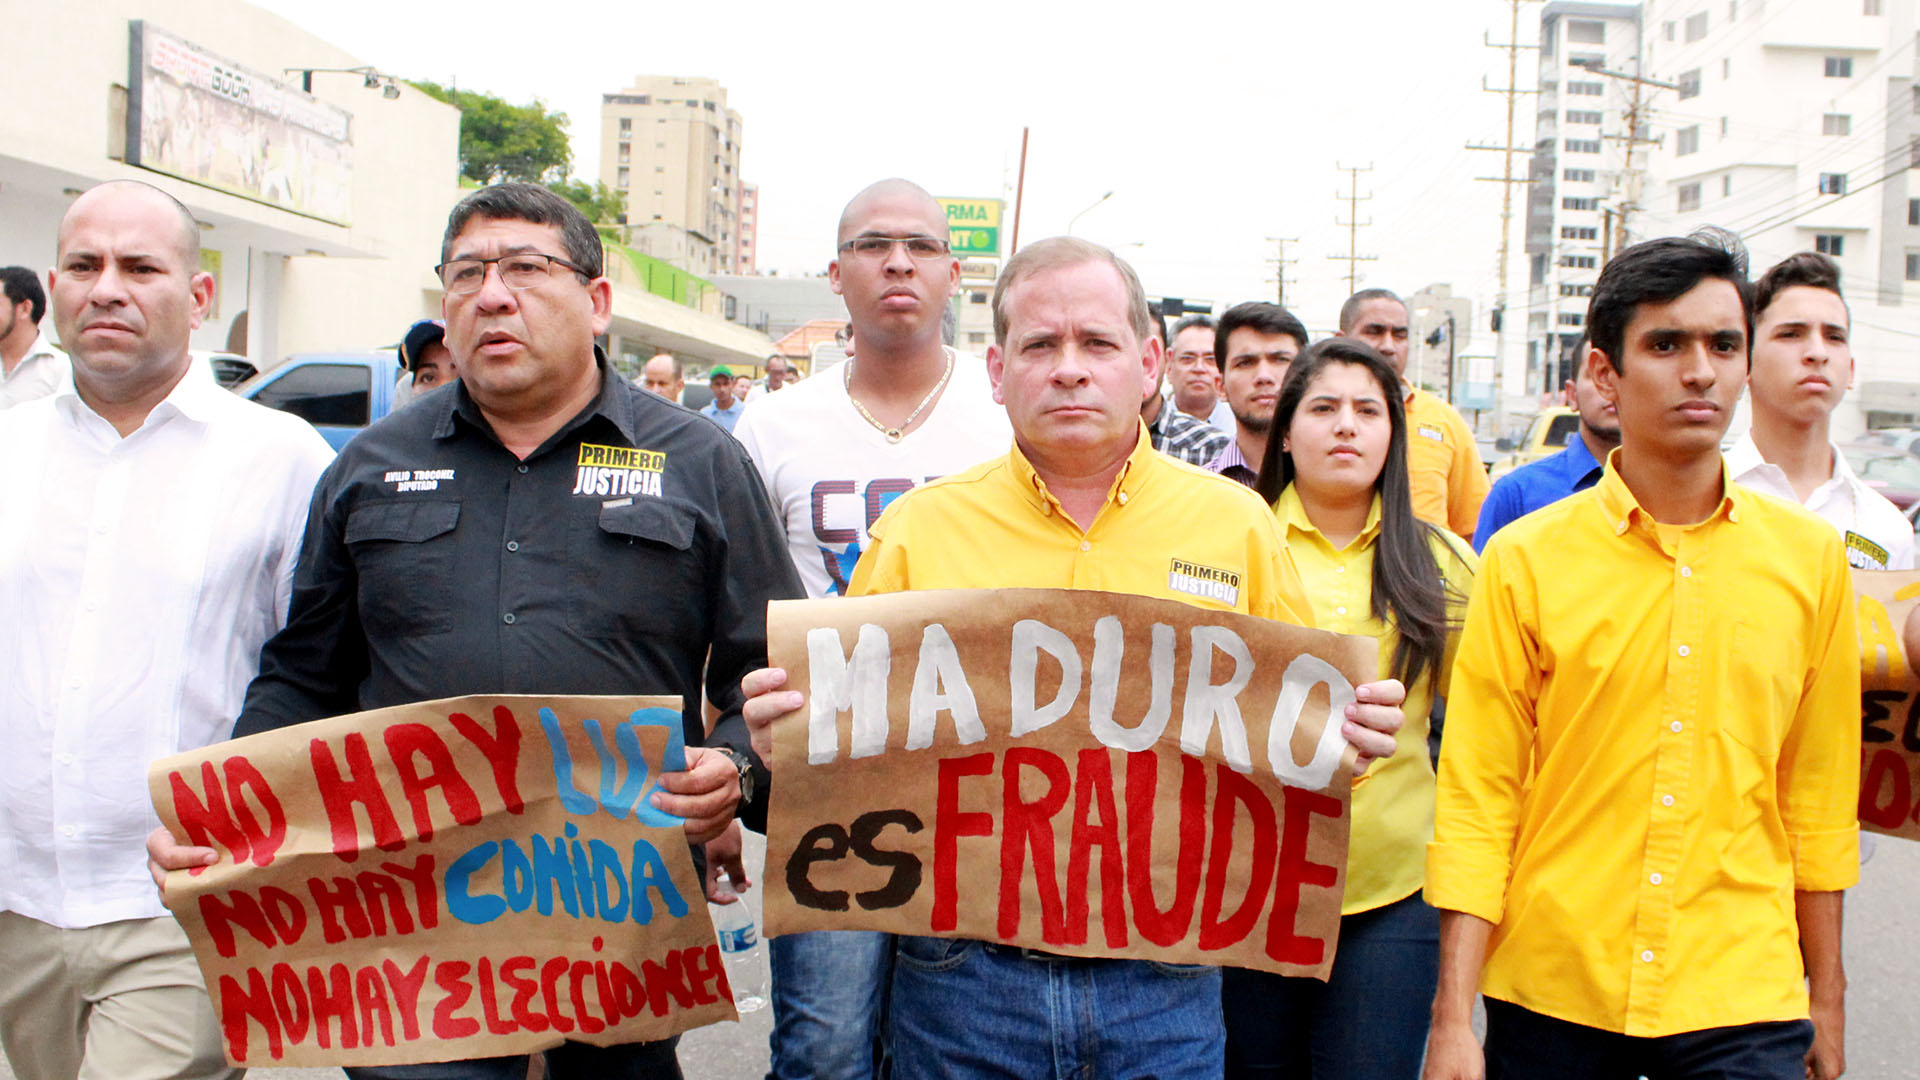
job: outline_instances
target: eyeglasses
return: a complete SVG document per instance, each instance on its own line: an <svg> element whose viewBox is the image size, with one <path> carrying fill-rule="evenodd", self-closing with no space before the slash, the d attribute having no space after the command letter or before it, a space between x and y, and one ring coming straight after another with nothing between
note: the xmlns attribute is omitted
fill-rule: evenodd
<svg viewBox="0 0 1920 1080"><path fill-rule="evenodd" d="M562 258L541 253L526 252L485 259L453 259L435 268L447 291L454 294L470 294L482 289L489 266L496 265L503 284L509 289L524 290L538 286L549 279L554 263L586 278L593 276L586 270Z"/></svg>
<svg viewBox="0 0 1920 1080"><path fill-rule="evenodd" d="M850 250L858 256L875 259L883 259L890 256L895 244L903 244L911 257L921 260L932 260L944 257L949 253L949 241L932 236L917 234L903 237L868 235L859 236L839 244L839 250L845 252Z"/></svg>

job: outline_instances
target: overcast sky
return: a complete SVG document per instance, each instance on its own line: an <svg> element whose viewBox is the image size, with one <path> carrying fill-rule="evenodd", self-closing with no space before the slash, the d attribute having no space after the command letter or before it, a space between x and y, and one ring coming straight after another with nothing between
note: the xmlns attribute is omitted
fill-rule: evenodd
<svg viewBox="0 0 1920 1080"><path fill-rule="evenodd" d="M884 176L904 176L947 196L1012 196L1023 125L1031 128L1022 240L1064 232L1072 218L1111 189L1113 197L1078 220L1076 234L1113 246L1138 267L1149 292L1230 302L1273 296L1270 236L1291 237L1288 302L1315 330L1329 326L1346 291L1345 265L1327 257L1347 250L1341 165L1373 166L1361 179L1359 252L1381 257L1362 266L1363 283L1409 292L1438 281L1475 300L1475 324L1494 295L1500 186L1472 179L1499 174L1500 155L1465 150L1465 142L1500 143L1505 102L1481 86L1506 84L1505 54L1482 43L1507 40L1510 6L1502 0L1270 0L1266 3L1069 4L980 2L959 4L623 3L413 4L382 0L260 0L262 5L393 75L449 82L519 102L536 97L570 116L576 173L597 171L600 94L624 89L637 73L717 77L743 120L743 177L761 187L761 269L817 273L826 267L839 209L860 186ZM1515 254L1510 308L1525 305L1524 262ZM1516 142L1531 143L1533 102L1521 98ZM1538 5L1525 6L1520 40L1537 37ZM1513 245L1522 244L1524 193L1516 187ZM1521 86L1531 86L1532 52L1521 53Z"/></svg>

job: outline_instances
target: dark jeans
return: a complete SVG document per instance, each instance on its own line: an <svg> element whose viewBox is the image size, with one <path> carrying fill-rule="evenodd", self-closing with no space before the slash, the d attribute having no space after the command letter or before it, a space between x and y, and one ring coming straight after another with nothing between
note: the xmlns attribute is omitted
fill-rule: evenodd
<svg viewBox="0 0 1920 1080"><path fill-rule="evenodd" d="M1333 968L1329 982L1223 967L1223 1011L1227 1033L1225 1077L1243 1080L1285 1077L1322 1080L1417 1080L1420 1073L1438 972L1438 914L1417 894L1402 901L1342 918Z"/></svg>
<svg viewBox="0 0 1920 1080"><path fill-rule="evenodd" d="M1633 1080L1642 1076L1650 1080L1805 1080L1804 1056L1812 1044L1814 1029L1809 1019L1714 1028L1662 1037L1632 1037L1549 1017L1503 1001L1487 998L1486 1080Z"/></svg>
<svg viewBox="0 0 1920 1080"><path fill-rule="evenodd" d="M544 1052L548 1080L681 1080L682 1074L676 1058L677 1036L665 1040L602 1047L569 1042ZM530 1063L528 1056L507 1056L442 1063L390 1066L347 1067L344 1072L353 1080L526 1080Z"/></svg>

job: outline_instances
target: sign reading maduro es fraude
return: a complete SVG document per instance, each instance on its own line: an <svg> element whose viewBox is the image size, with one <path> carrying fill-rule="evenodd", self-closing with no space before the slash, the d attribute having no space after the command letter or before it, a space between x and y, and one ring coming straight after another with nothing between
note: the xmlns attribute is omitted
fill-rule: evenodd
<svg viewBox="0 0 1920 1080"><path fill-rule="evenodd" d="M1069 954L1222 964L1325 978L1332 963L1344 874L1353 753L1340 734L1339 714L1376 669L1377 643L1164 600L1080 590L1009 589L912 592L850 599L776 602L769 609L769 657L809 699L806 708L775 721L765 905L768 934L847 928L983 939Z"/></svg>
<svg viewBox="0 0 1920 1080"><path fill-rule="evenodd" d="M531 1052L570 1039L603 1045L654 1039L737 1015L680 820L649 805L661 773L686 767L678 698L475 696L358 713L251 736L158 761L149 774L159 818L177 838L221 852L218 864L167 875L166 901L192 940L233 1064L304 1066L402 1064Z"/></svg>

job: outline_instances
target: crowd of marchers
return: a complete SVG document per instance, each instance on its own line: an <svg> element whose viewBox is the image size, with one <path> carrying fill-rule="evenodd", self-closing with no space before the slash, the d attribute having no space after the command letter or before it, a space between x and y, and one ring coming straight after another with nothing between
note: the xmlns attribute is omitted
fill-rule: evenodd
<svg viewBox="0 0 1920 1080"><path fill-rule="evenodd" d="M631 383L595 345L613 318L600 235L571 204L538 186L509 183L472 191L450 213L439 257L444 317L409 329L400 347L410 402L332 452L307 424L222 391L187 348L213 297L192 214L159 188L118 180L80 194L61 222L51 272L0 271L8 308L0 348L0 604L13 626L0 659L0 843L9 854L0 884L0 1043L20 1078L236 1076L185 935L162 903L165 874L222 858L155 828L145 769L173 752L347 713L468 694L669 694L682 699L687 767L662 776L656 806L681 818L697 865L744 888L740 828L765 829L772 723L806 701L766 659L769 601L925 589L1091 586L1379 639L1379 667L1340 724L1360 756L1335 962L1327 982L1229 968L1057 955L996 941L825 930L771 939L774 1077L1833 1078L1845 1071L1841 896L1858 879L1859 659L1849 568L1912 569L1913 529L1833 448L1827 420L1852 382L1848 311L1831 261L1800 253L1750 279L1744 252L1722 235L1650 240L1618 253L1599 274L1567 396L1580 424L1564 448L1489 485L1469 425L1451 405L1407 379L1409 307L1384 288L1352 295L1322 340L1282 306L1254 301L1165 325L1131 266L1104 247L1062 236L1021 247L1000 272L984 358L951 347L941 324L961 278L942 207L914 183L887 179L857 192L840 216L827 274L847 306L846 360L802 378L775 356L762 384L713 367L703 408L683 408L684 364L662 353ZM346 1069L355 1078L680 1077L672 1039L606 1047L570 1042L537 1055ZM648 462L626 498L602 498L577 479L590 459ZM1168 566L1211 567L1248 585L1196 595ZM1721 449L1744 388L1753 428ZM64 354L38 330L50 311Z"/></svg>

